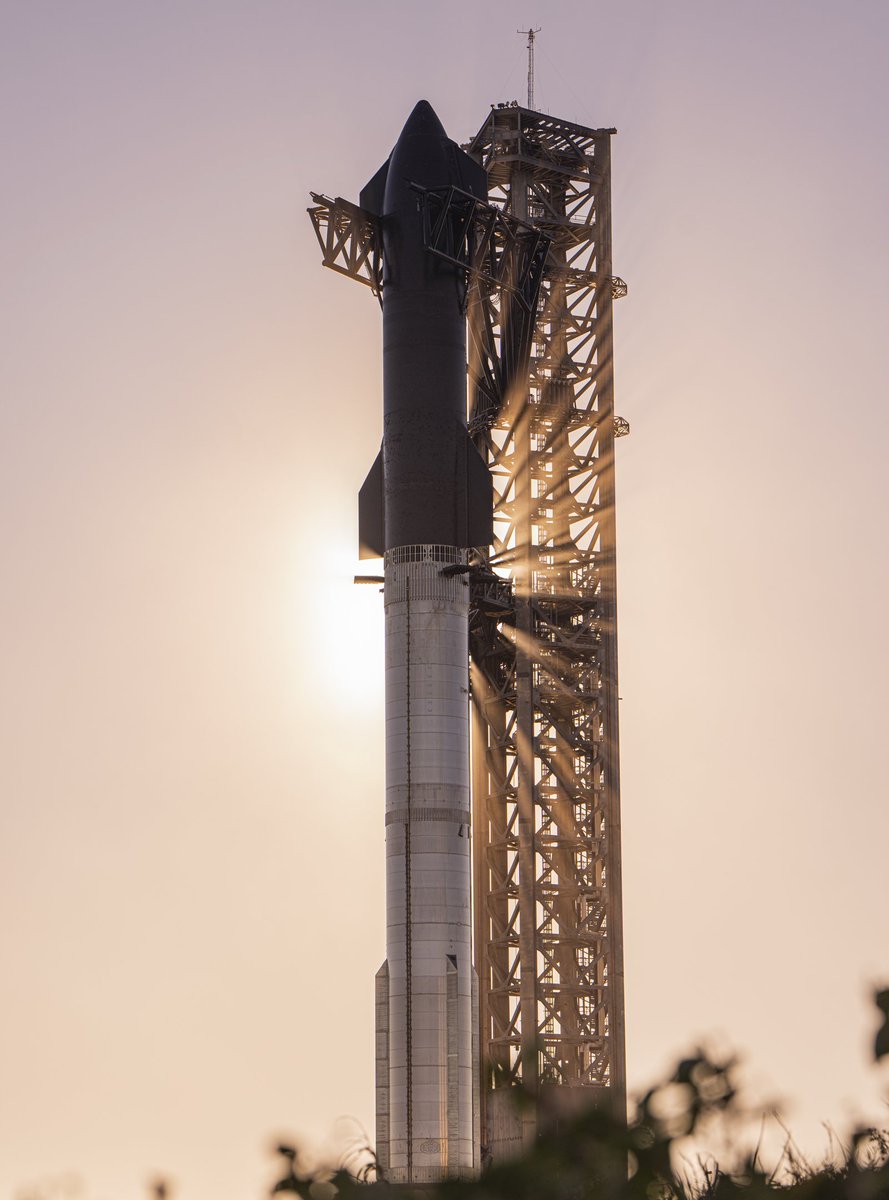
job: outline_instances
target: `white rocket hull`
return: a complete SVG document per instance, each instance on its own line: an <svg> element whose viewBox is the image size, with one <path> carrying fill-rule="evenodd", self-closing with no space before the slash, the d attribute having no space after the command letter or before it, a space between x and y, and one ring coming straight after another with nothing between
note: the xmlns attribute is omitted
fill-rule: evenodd
<svg viewBox="0 0 889 1200"><path fill-rule="evenodd" d="M466 573L442 575L442 568L464 561L466 552L443 546L407 546L390 551L385 555L387 960L377 976L377 1152L384 1175L390 1182L431 1182L447 1176L468 1178L477 1172L477 1047L471 938L471 895L468 679L468 585Z"/></svg>

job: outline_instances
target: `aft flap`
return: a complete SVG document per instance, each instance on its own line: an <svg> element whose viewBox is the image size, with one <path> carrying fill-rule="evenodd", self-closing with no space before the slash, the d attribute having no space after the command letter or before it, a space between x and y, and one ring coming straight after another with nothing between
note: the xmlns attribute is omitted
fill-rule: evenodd
<svg viewBox="0 0 889 1200"><path fill-rule="evenodd" d="M384 498L382 450L379 452L359 492L359 557L363 559L383 556L385 548Z"/></svg>

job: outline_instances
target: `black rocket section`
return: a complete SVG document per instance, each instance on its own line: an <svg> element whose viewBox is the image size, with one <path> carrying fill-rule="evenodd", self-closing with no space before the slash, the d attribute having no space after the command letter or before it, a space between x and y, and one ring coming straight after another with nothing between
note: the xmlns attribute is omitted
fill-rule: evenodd
<svg viewBox="0 0 889 1200"><path fill-rule="evenodd" d="M384 410L382 448L359 493L359 533L362 557L376 556L401 545L431 544L466 548L491 544L494 498L489 471L466 430L466 321L463 306L466 284L463 269L432 254L425 246L417 188L436 189L454 186L483 200L487 197L485 172L448 137L429 102L420 101L409 117L390 157L361 192L361 206L381 218L383 245L383 376Z"/></svg>

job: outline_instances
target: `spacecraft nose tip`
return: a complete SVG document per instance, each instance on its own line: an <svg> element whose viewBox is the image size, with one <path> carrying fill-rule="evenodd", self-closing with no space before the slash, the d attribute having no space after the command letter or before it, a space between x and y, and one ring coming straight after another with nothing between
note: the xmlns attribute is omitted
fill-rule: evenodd
<svg viewBox="0 0 889 1200"><path fill-rule="evenodd" d="M440 120L429 102L425 100L419 100L413 109L403 129L403 135L447 136Z"/></svg>

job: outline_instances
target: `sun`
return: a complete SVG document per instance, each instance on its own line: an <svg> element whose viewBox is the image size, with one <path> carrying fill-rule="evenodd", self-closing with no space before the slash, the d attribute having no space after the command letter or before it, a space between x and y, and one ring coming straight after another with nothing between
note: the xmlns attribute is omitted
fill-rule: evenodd
<svg viewBox="0 0 889 1200"><path fill-rule="evenodd" d="M311 660L319 688L328 701L335 700L338 712L362 710L382 706L384 697L384 614L381 584L354 584L355 575L382 575L381 560L360 562L352 549L344 545L326 548L314 577L310 593L303 596L302 601L308 619L300 634L301 652Z"/></svg>

